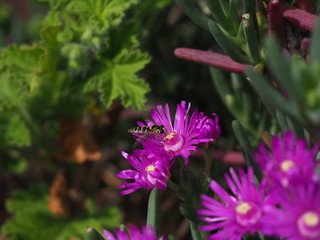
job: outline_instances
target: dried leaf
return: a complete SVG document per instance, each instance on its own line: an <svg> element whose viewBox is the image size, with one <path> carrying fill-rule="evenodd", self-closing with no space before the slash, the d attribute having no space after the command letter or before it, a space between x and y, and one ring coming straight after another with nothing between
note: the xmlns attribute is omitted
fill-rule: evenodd
<svg viewBox="0 0 320 240"><path fill-rule="evenodd" d="M59 173L55 178L53 184L50 189L50 195L48 207L49 209L55 216L63 218L69 217L71 213L71 204L70 199L68 193L68 185L67 181L62 173Z"/></svg>
<svg viewBox="0 0 320 240"><path fill-rule="evenodd" d="M61 148L61 153L54 156L55 159L57 159L69 162L82 163L86 161L96 161L101 158L101 152L92 136L90 135L84 126L79 120L73 119L67 119L62 121L59 135L59 140Z"/></svg>

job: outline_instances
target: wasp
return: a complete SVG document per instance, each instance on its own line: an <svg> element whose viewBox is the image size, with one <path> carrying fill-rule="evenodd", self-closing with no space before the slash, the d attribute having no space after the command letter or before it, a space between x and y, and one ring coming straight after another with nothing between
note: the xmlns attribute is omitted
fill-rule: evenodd
<svg viewBox="0 0 320 240"><path fill-rule="evenodd" d="M161 134L165 133L165 127L162 125L151 125L153 126L136 127L132 128L128 130L129 133L133 133L141 135L150 134Z"/></svg>
<svg viewBox="0 0 320 240"><path fill-rule="evenodd" d="M144 141L147 139L160 140L158 139L161 134L165 134L166 130L164 126L162 125L150 125L152 126L136 127L132 128L127 131L130 133L131 133L136 136L136 140L139 142Z"/></svg>

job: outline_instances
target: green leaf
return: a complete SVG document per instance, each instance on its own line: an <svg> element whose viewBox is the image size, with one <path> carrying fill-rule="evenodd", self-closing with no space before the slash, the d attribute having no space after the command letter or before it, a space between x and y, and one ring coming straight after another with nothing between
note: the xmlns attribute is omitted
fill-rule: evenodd
<svg viewBox="0 0 320 240"><path fill-rule="evenodd" d="M21 82L14 81L14 80L10 78L12 75L3 69L0 68L0 110L7 109L12 109L18 107L20 107L23 103L26 97L26 91Z"/></svg>
<svg viewBox="0 0 320 240"><path fill-rule="evenodd" d="M7 145L21 147L30 146L31 142L29 129L27 127L24 121L17 115L14 115L10 120L5 131L4 138Z"/></svg>
<svg viewBox="0 0 320 240"><path fill-rule="evenodd" d="M239 0L230 0L229 4L230 14L230 20L233 25L235 31L237 32L239 28L240 22L238 14L238 8Z"/></svg>
<svg viewBox="0 0 320 240"><path fill-rule="evenodd" d="M96 24L102 29L108 29L112 25L119 25L121 20L125 15L125 11L134 4L135 4L139 1L133 0L129 1L125 0L119 0L115 1L107 0L72 0L65 9L76 12L80 14L81 12L81 17L85 24Z"/></svg>
<svg viewBox="0 0 320 240"><path fill-rule="evenodd" d="M107 207L97 214L90 214L86 212L81 213L74 218L66 219L57 218L52 215L47 208L48 200L48 191L46 186L42 185L37 185L25 191L15 191L12 198L6 202L7 209L15 215L2 226L2 230L3 234L9 237L13 240L37 240L41 239L52 240L67 240L74 238L85 239L86 235L86 227L89 225L100 231L104 228L113 229L119 225L121 216L119 210L114 207Z"/></svg>
<svg viewBox="0 0 320 240"><path fill-rule="evenodd" d="M283 86L292 100L301 99L299 100L303 99L303 97L302 88L300 88L292 75L292 73L289 62L281 56L281 50L275 38L268 38L266 44L268 58L267 58L269 66L270 66L272 70L278 78L279 83Z"/></svg>
<svg viewBox="0 0 320 240"><path fill-rule="evenodd" d="M16 175L20 175L21 174L27 169L29 165L29 161L26 159L21 157L17 151L13 150L9 151L9 155L5 156L3 156L0 162L0 169L6 169L4 170L8 173L12 173Z"/></svg>
<svg viewBox="0 0 320 240"><path fill-rule="evenodd" d="M247 164L248 166L252 166L254 170L256 176L260 176L261 175L257 163L253 160L251 155L252 149L252 147L248 138L248 134L237 120L234 120L232 123L233 130L238 141L240 145Z"/></svg>
<svg viewBox="0 0 320 240"><path fill-rule="evenodd" d="M250 68L249 68L245 70L246 74L250 79L250 81L252 84L255 90L260 96L265 104L271 106L272 106L276 109L278 109L288 115L294 118L302 123L306 123L305 122L299 111L296 106L283 97L278 91L273 88L261 74Z"/></svg>
<svg viewBox="0 0 320 240"><path fill-rule="evenodd" d="M241 123L247 129L251 129L254 127L254 123L255 107L256 102L255 101L252 95L252 91L249 92L246 80L242 75L231 73L232 86L234 94L235 106L238 112L239 113L235 116Z"/></svg>
<svg viewBox="0 0 320 240"><path fill-rule="evenodd" d="M248 56L245 55L232 41L227 38L220 28L220 27L217 23L213 21L209 21L208 23L211 33L219 45L223 50L226 54L234 60L240 63L248 63L250 62Z"/></svg>
<svg viewBox="0 0 320 240"><path fill-rule="evenodd" d="M198 217L196 211L200 204L200 196L204 194L208 194L209 186L210 182L210 178L200 170L195 170L197 171L189 172L187 176L184 172L180 171L180 179L181 183L179 185L180 197L183 202L180 208L180 210L183 216L195 223L199 223L201 222Z"/></svg>
<svg viewBox="0 0 320 240"><path fill-rule="evenodd" d="M35 45L31 46L23 45L20 46L12 45L0 51L0 73L6 73L8 79L5 81L13 81L18 84L16 86L24 89L24 93L32 92L38 85L38 75L40 70L39 61L39 57L45 52L39 46Z"/></svg>
<svg viewBox="0 0 320 240"><path fill-rule="evenodd" d="M46 5L48 7L50 7L54 9L58 8L64 5L65 3L69 1L70 0L33 0L34 2L38 2L38 3Z"/></svg>
<svg viewBox="0 0 320 240"><path fill-rule="evenodd" d="M248 13L246 13L242 15L242 17L243 29L246 41L252 60L253 63L256 64L260 62L261 61L260 52L259 39L257 38L258 34L255 30L254 24L253 21L253 17Z"/></svg>
<svg viewBox="0 0 320 240"><path fill-rule="evenodd" d="M40 45L44 50L45 48L45 52L39 59L41 67L41 74L43 74L49 72L53 72L57 70L57 67L60 61L62 60L60 52L62 47L61 48L61 44L58 43L58 35L61 27L59 23L55 21L60 21L59 16L59 14L54 14L52 13L47 16L47 19L50 18L50 15L55 16L52 18L58 18L48 22L48 25L42 29L40 33L41 39Z"/></svg>
<svg viewBox="0 0 320 240"><path fill-rule="evenodd" d="M9 5L2 3L0 5L0 23L2 24L6 22L10 17L11 14L12 16L12 11L10 5Z"/></svg>
<svg viewBox="0 0 320 240"><path fill-rule="evenodd" d="M288 127L288 122L285 114L281 113L283 112L276 111L276 119L280 127L284 132L290 130L289 125Z"/></svg>
<svg viewBox="0 0 320 240"><path fill-rule="evenodd" d="M154 227L155 230L157 235L159 234L160 230L161 214L160 210L161 204L161 198L160 191L156 188L154 188L150 193L148 205L147 220L147 226L151 226Z"/></svg>
<svg viewBox="0 0 320 240"><path fill-rule="evenodd" d="M223 12L227 19L230 19L230 12L228 4L228 2L224 0L219 0L220 5L222 10L223 10Z"/></svg>
<svg viewBox="0 0 320 240"><path fill-rule="evenodd" d="M287 117L284 113L277 111L276 112L276 118L282 130L285 131L289 130L294 131L296 136L304 138L305 130L302 125L288 116Z"/></svg>
<svg viewBox="0 0 320 240"><path fill-rule="evenodd" d="M169 240L177 240L179 239L175 236L171 234L169 234L168 237ZM162 237L158 240L163 240L166 238Z"/></svg>
<svg viewBox="0 0 320 240"><path fill-rule="evenodd" d="M216 89L217 90L220 97L229 110L234 116L238 116L240 113L237 102L235 99L234 95L229 88L229 86L227 80L222 71L219 70L214 68L210 67L210 74Z"/></svg>
<svg viewBox="0 0 320 240"><path fill-rule="evenodd" d="M62 25L61 16L61 12L59 11L50 11L46 17L44 18L42 23L43 29L47 28L48 27L57 27ZM40 33L41 35L41 32Z"/></svg>
<svg viewBox="0 0 320 240"><path fill-rule="evenodd" d="M46 136L41 136L44 137L54 138L59 130L59 124L60 120L66 117L72 116L76 118L81 118L85 110L88 99L82 94L82 85L78 86L77 87L76 82L72 85L70 75L64 71L55 71L46 73L41 76L41 84L33 96L28 102L28 111L33 118L33 124L36 126L45 126L46 130Z"/></svg>
<svg viewBox="0 0 320 240"><path fill-rule="evenodd" d="M72 96L79 96L84 92L93 98L96 96L96 92L100 92L100 98L105 106L109 107L115 99L121 99L122 103L125 107L133 107L137 109L141 109L145 106L146 99L145 95L149 90L149 85L142 79L136 75L150 60L149 56L138 51L139 44L137 36L138 29L136 23L132 21L122 21L126 11L139 1L131 1L119 0L121 1L109 0L76 0L63 3L64 8L60 8L50 12L45 21L45 27L42 31L42 45L46 52L41 58L41 64L43 72L60 70L71 73L71 80L70 84L66 90L75 89L79 91L72 91Z"/></svg>
<svg viewBox="0 0 320 240"><path fill-rule="evenodd" d="M243 4L243 13L249 13L252 19L252 23L254 27L255 31L253 32L258 33L259 33L258 22L257 24L256 9L256 2L251 0L242 0ZM256 37L258 38L259 41L259 35L257 33Z"/></svg>
<svg viewBox="0 0 320 240"><path fill-rule="evenodd" d="M51 7L51 8L56 9L62 8L64 7L66 3L71 2L68 0L49 0Z"/></svg>
<svg viewBox="0 0 320 240"><path fill-rule="evenodd" d="M312 34L312 40L310 49L309 54L310 52L310 60L311 64L316 63L316 64L320 63L320 53L319 55L320 49L319 43L320 41L320 20L318 20L315 26L315 28Z"/></svg>
<svg viewBox="0 0 320 240"><path fill-rule="evenodd" d="M181 8L190 18L190 19L201 27L205 30L209 31L208 24L209 18L202 12L197 4L197 1L191 0L176 0L176 2Z"/></svg>
<svg viewBox="0 0 320 240"><path fill-rule="evenodd" d="M13 197L6 202L6 206L7 210L11 213L24 212L31 212L40 209L41 209L45 206L41 203L46 200L46 196L47 190L46 186L43 184L38 184L40 185L30 187L27 191L18 190L13 192L12 196Z"/></svg>
<svg viewBox="0 0 320 240"><path fill-rule="evenodd" d="M215 21L221 25L225 30L229 30L229 26L227 20L227 19L223 11L222 10L220 3L220 1L214 0L206 0L206 3L211 11L211 12L213 16Z"/></svg>
<svg viewBox="0 0 320 240"><path fill-rule="evenodd" d="M198 240L207 239L207 233L199 230L198 228L199 228L198 224L192 221L190 221L190 227L192 238L192 240Z"/></svg>
<svg viewBox="0 0 320 240"><path fill-rule="evenodd" d="M121 54L121 51L125 51L134 50L138 48L139 46L139 42L137 38L137 32L138 30L136 26L136 25L129 21L122 23L119 27L111 29L109 33L111 37L109 42L108 53L108 57L111 58L109 57L115 58Z"/></svg>
<svg viewBox="0 0 320 240"><path fill-rule="evenodd" d="M88 227L87 230L87 234L86 239L89 240L105 240L94 228L90 227Z"/></svg>
<svg viewBox="0 0 320 240"><path fill-rule="evenodd" d="M51 0L33 0L33 1L44 5L48 7L50 5L49 1Z"/></svg>
<svg viewBox="0 0 320 240"><path fill-rule="evenodd" d="M93 82L97 82L98 86L98 89L101 94L101 99L107 108L111 105L113 101L119 98L121 99L122 103L126 108L132 106L140 111L144 107L146 100L145 94L149 91L149 85L142 79L135 74L144 67L149 61L148 55L142 53L138 50L128 51L124 49L113 61L107 63L105 68L106 70L99 75L94 76L89 82L87 86L89 87L92 86ZM86 91L90 90L86 87Z"/></svg>

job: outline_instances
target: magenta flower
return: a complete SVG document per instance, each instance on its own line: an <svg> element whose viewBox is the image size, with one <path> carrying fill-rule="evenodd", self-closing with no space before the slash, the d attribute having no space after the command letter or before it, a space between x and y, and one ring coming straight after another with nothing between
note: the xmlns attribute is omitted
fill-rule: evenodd
<svg viewBox="0 0 320 240"><path fill-rule="evenodd" d="M203 113L199 113L197 109L196 109L189 118L189 113L191 104L181 100L181 103L177 105L174 122L172 123L168 104L165 104L165 109L160 105L157 106L157 110L151 109L151 116L154 120L147 120L147 126L157 125L165 127L165 134L159 134L161 135L156 144L152 141L143 142L144 149L155 149L160 148L165 150L169 155L174 157L183 156L186 165L188 162L188 158L190 155L190 151L196 150L198 144L211 142L213 140L217 140L220 134L220 128L217 117L213 120L207 117ZM141 122L139 126L144 126Z"/></svg>
<svg viewBox="0 0 320 240"><path fill-rule="evenodd" d="M157 237L154 228L150 226L143 226L142 230L140 231L136 226L130 225L128 228L128 232L123 229L117 228L115 229L115 233L114 235L110 232L107 230L103 230L103 234L106 239L107 240L157 240Z"/></svg>
<svg viewBox="0 0 320 240"><path fill-rule="evenodd" d="M254 176L252 168L250 166L246 175L242 169L239 170L239 178L233 169L230 169L231 178L229 175L225 175L226 181L233 195L229 195L216 181L211 181L210 188L218 195L222 201L222 203L208 196L201 195L202 203L205 208L197 211L200 216L200 219L207 223L199 229L203 231L212 231L219 230L210 235L208 239L216 240L225 239L240 240L244 234L252 234L261 229L263 225L262 218L264 214L264 209L267 204L264 189L258 187L254 181Z"/></svg>
<svg viewBox="0 0 320 240"><path fill-rule="evenodd" d="M208 117L206 116L202 113L199 113L200 117L199 118L197 127L200 132L200 136L199 134L198 138L207 138L211 140L211 142L215 142L219 139L221 132L221 128L219 124L219 120L218 116L214 113L212 114L213 118Z"/></svg>
<svg viewBox="0 0 320 240"><path fill-rule="evenodd" d="M316 145L311 151L307 146L306 143L303 139L295 139L293 132L286 132L282 138L275 136L272 138L271 145L271 151L268 151L267 147L263 144L259 145L255 158L268 182L276 186L280 183L282 187L286 187L290 184L297 184L297 183L314 181L318 180L316 169L317 164L315 160L318 148Z"/></svg>
<svg viewBox="0 0 320 240"><path fill-rule="evenodd" d="M265 216L265 221L270 231L264 233L284 238L287 240L320 240L320 187L319 183L310 182L310 183L291 186L285 189L284 188L278 189L274 192L272 197L277 204L277 205L269 208L269 214Z"/></svg>
<svg viewBox="0 0 320 240"><path fill-rule="evenodd" d="M135 150L132 155L122 152L122 154L136 170L124 170L118 173L116 176L123 179L132 179L134 182L125 182L118 188L129 188L119 193L123 195L129 194L141 188L148 189L158 188L160 190L165 190L167 185L166 182L170 176L170 169L173 163L172 159L165 154L161 154L161 152L155 152L144 150Z"/></svg>

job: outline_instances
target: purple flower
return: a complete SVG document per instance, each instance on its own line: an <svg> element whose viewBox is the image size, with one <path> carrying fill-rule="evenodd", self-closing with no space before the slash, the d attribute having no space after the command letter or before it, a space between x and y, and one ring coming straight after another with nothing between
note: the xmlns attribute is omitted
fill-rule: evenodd
<svg viewBox="0 0 320 240"><path fill-rule="evenodd" d="M199 217L207 224L200 227L200 230L205 231L211 231L220 230L210 235L208 239L216 240L225 239L240 240L244 234L252 234L261 229L263 225L262 218L264 214L264 207L267 206L264 189L260 189L254 182L254 176L252 168L250 167L247 175L241 168L239 171L239 178L233 169L230 169L231 178L229 175L225 175L226 181L233 195L229 195L216 181L211 181L210 187L220 198L222 202L216 200L208 196L201 195L202 203L205 208L198 210Z"/></svg>
<svg viewBox="0 0 320 240"><path fill-rule="evenodd" d="M307 184L300 184L287 187L286 189L282 188L278 188L272 195L273 200L278 204L269 208L269 214L265 216L265 222L270 231L264 233L277 236L282 238L283 237L287 240L320 240L320 187L319 183L311 182Z"/></svg>
<svg viewBox="0 0 320 240"><path fill-rule="evenodd" d="M125 182L118 187L123 188L129 188L119 193L122 195L130 194L138 189L143 188L148 189L152 189L156 187L160 190L166 189L166 182L170 176L170 169L173 163L172 159L165 155L161 154L161 152L154 152L146 150L135 150L132 155L122 152L122 154L136 170L124 170L118 173L116 176L123 179L131 179L134 181L129 183Z"/></svg>
<svg viewBox="0 0 320 240"><path fill-rule="evenodd" d="M154 228L150 226L143 226L142 231L141 231L136 227L132 225L131 224L128 228L128 232L123 229L117 228L115 229L115 233L114 235L110 232L107 230L103 230L103 234L106 239L107 240L157 240L157 237Z"/></svg>
<svg viewBox="0 0 320 240"><path fill-rule="evenodd" d="M154 121L148 120L147 123L148 126L154 125L165 126L165 134L161 134L160 139L158 139L158 144L155 144L154 141L149 142L147 141L143 143L144 149L155 149L160 148L164 149L167 153L175 158L179 156L183 157L186 165L188 162L188 158L190 155L190 151L193 151L197 149L197 144L210 142L212 139L217 140L220 134L220 127L218 124L218 118L211 120L202 113L199 113L197 109L196 109L189 118L189 113L191 104L181 100L181 103L177 105L174 122L172 123L168 104L165 104L165 109L160 105L157 106L157 110L153 109L151 111L151 115ZM141 122L139 126L144 126Z"/></svg>
<svg viewBox="0 0 320 240"><path fill-rule="evenodd" d="M290 184L297 184L297 183L314 181L318 180L316 169L317 164L315 160L318 148L316 145L312 150L308 149L306 142L302 139L295 139L294 134L290 131L285 133L282 138L274 136L271 141L271 148L270 152L264 144L259 145L255 158L261 169L265 177L271 185L277 186L279 184L284 187L286 187Z"/></svg>
<svg viewBox="0 0 320 240"><path fill-rule="evenodd" d="M200 115L198 122L198 126L197 127L200 132L200 136L199 134L198 138L207 138L211 140L211 142L215 142L219 139L221 132L221 128L219 124L219 120L218 116L214 113L212 114L213 118L208 117L206 116L202 113L198 114Z"/></svg>

